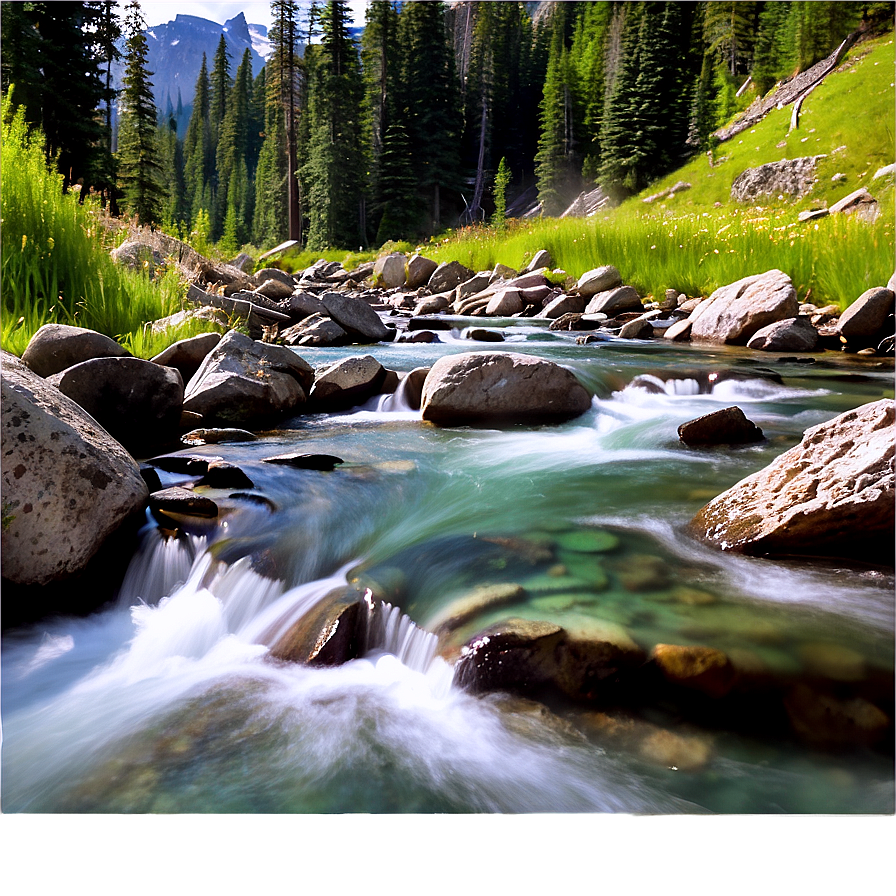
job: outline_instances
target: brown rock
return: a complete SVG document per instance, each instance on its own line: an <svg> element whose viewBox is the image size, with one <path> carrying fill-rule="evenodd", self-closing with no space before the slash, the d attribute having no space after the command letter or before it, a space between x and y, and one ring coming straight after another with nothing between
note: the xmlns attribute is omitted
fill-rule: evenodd
<svg viewBox="0 0 896 896"><path fill-rule="evenodd" d="M650 656L667 681L676 685L700 692L714 698L720 698L729 693L734 682L735 672L730 660L723 652L711 647L657 644Z"/></svg>
<svg viewBox="0 0 896 896"><path fill-rule="evenodd" d="M688 446L701 445L738 444L750 443L763 440L764 436L761 429L748 419L739 407L733 406L707 414L683 424L678 429L679 438Z"/></svg>

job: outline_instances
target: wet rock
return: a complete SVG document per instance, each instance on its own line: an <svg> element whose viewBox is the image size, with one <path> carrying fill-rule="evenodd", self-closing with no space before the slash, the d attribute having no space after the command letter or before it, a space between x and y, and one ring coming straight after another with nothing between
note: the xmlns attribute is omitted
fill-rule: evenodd
<svg viewBox="0 0 896 896"><path fill-rule="evenodd" d="M432 293L448 292L472 277L475 272L456 261L441 263L432 274L428 282L428 287Z"/></svg>
<svg viewBox="0 0 896 896"><path fill-rule="evenodd" d="M729 693L734 683L736 673L728 657L721 651L710 647L657 644L651 654L651 659L667 681L675 685L699 692L714 698L720 698Z"/></svg>
<svg viewBox="0 0 896 896"><path fill-rule="evenodd" d="M894 423L896 411L893 400L884 399L847 412L826 423L806 430L801 443L778 457L773 463L737 484L706 505L689 525L694 534L720 549L759 555L801 554L815 556L867 557L892 566L893 556L894 498Z"/></svg>
<svg viewBox="0 0 896 896"><path fill-rule="evenodd" d="M21 361L37 375L46 378L76 364L96 358L115 357L130 357L130 353L112 339L93 330L61 324L45 324L34 334L22 355Z"/></svg>
<svg viewBox="0 0 896 896"><path fill-rule="evenodd" d="M542 317L556 320L567 314L580 314L584 312L586 305L586 300L583 296L561 294L551 301L543 309L540 315Z"/></svg>
<svg viewBox="0 0 896 896"><path fill-rule="evenodd" d="M865 660L859 653L847 647L838 644L821 642L810 642L800 646L797 652L805 671L810 675L840 682L860 682L866 677L867 671Z"/></svg>
<svg viewBox="0 0 896 896"><path fill-rule="evenodd" d="M395 340L399 343L417 343L428 344L440 342L438 336L434 333L424 330L420 330L410 334L406 334Z"/></svg>
<svg viewBox="0 0 896 896"><path fill-rule="evenodd" d="M505 342L505 337L501 331L492 329L472 327L464 331L464 338L484 342Z"/></svg>
<svg viewBox="0 0 896 896"><path fill-rule="evenodd" d="M640 315L622 325L618 334L619 338L633 339L652 338L654 330L651 322L661 317L663 313L661 310L652 310Z"/></svg>
<svg viewBox="0 0 896 896"><path fill-rule="evenodd" d="M370 355L360 357L351 357L331 365L317 374L308 399L316 405L332 410L345 409L362 403L372 396L380 393L386 376L386 371L378 361Z"/></svg>
<svg viewBox="0 0 896 896"><path fill-rule="evenodd" d="M866 291L849 306L840 316L836 331L848 342L859 342L888 334L881 332L890 316L894 311L894 294L889 288L877 287Z"/></svg>
<svg viewBox="0 0 896 896"><path fill-rule="evenodd" d="M407 321L407 327L408 331L419 330L450 331L455 325L450 321L435 318L423 317L419 318L413 317Z"/></svg>
<svg viewBox="0 0 896 896"><path fill-rule="evenodd" d="M351 343L351 338L344 328L324 314L316 313L307 317L300 323L288 328L280 333L280 338L286 346L307 346L312 347L345 345Z"/></svg>
<svg viewBox="0 0 896 896"><path fill-rule="evenodd" d="M366 301L332 292L323 293L321 300L331 318L350 334L354 341L369 342L392 341L395 332L385 326L377 314Z"/></svg>
<svg viewBox="0 0 896 896"><path fill-rule="evenodd" d="M416 411L420 410L423 385L430 368L422 367L410 371L400 382L395 394L397 400L403 402L412 410Z"/></svg>
<svg viewBox="0 0 896 896"><path fill-rule="evenodd" d="M760 329L748 340L747 347L754 350L777 352L811 352L816 348L818 341L818 332L807 317L801 315L795 318L774 323Z"/></svg>
<svg viewBox="0 0 896 896"><path fill-rule="evenodd" d="M576 285L576 292L581 296L588 299L600 293L615 289L622 285L622 279L617 269L611 265L606 265L586 272L580 277Z"/></svg>
<svg viewBox="0 0 896 896"><path fill-rule="evenodd" d="M277 638L270 651L270 656L281 661L294 662L312 666L331 666L340 665L361 655L365 649L367 610L364 600L353 588L341 588L333 591L306 613L283 634ZM262 641L268 640L269 635L264 635Z"/></svg>
<svg viewBox="0 0 896 896"><path fill-rule="evenodd" d="M181 442L196 444L215 444L223 442L242 442L255 441L259 438L253 433L242 429L232 428L213 428L209 429L195 429L188 432L181 437Z"/></svg>
<svg viewBox="0 0 896 896"><path fill-rule="evenodd" d="M223 458L216 456L188 454L172 454L151 458L148 462L158 469L168 472L200 476L206 472L210 463L223 460Z"/></svg>
<svg viewBox="0 0 896 896"><path fill-rule="evenodd" d="M207 423L253 427L269 423L293 413L305 403L307 392L311 387L314 373L310 365L287 348L258 342L235 331L230 331L207 357L186 388L184 409L200 414Z"/></svg>
<svg viewBox="0 0 896 896"><path fill-rule="evenodd" d="M149 497L149 505L151 510L160 512L164 514L174 514L178 516L193 516L207 518L214 518L218 516L218 505L209 498L197 494L189 489L181 487L172 487L152 493Z"/></svg>
<svg viewBox="0 0 896 896"><path fill-rule="evenodd" d="M799 307L795 290L789 276L778 270L772 270L765 273L748 277L718 289L692 313L690 335L692 340L709 342L717 344L745 344L760 329L778 321L795 318Z"/></svg>
<svg viewBox="0 0 896 896"><path fill-rule="evenodd" d="M784 704L793 730L803 740L816 746L833 747L864 745L873 745L881 741L890 729L891 719L882 709L862 697L842 698L816 691L804 684L798 684L785 697Z"/></svg>
<svg viewBox="0 0 896 896"><path fill-rule="evenodd" d="M405 285L406 281L405 267L407 258L401 253L391 253L377 259L374 266L374 275L376 282L385 289L393 289Z"/></svg>
<svg viewBox="0 0 896 896"><path fill-rule="evenodd" d="M407 267L407 286L413 289L416 289L427 284L435 270L438 266L436 262L419 254L415 254L408 260Z"/></svg>
<svg viewBox="0 0 896 896"><path fill-rule="evenodd" d="M614 550L619 544L619 539L615 534L602 530L581 529L573 531L557 534L554 539L559 548L576 553L606 553Z"/></svg>
<svg viewBox="0 0 896 896"><path fill-rule="evenodd" d="M220 341L221 335L217 333L207 333L186 339L177 341L151 359L153 363L166 367L177 369L181 374L184 384L188 382L197 371L206 357L216 346Z"/></svg>
<svg viewBox="0 0 896 896"><path fill-rule="evenodd" d="M344 463L342 459L333 455L300 453L287 453L263 459L263 462L288 466L300 469L323 471L331 471L338 465Z"/></svg>
<svg viewBox="0 0 896 896"><path fill-rule="evenodd" d="M598 292L592 296L585 310L585 314L595 314L600 313L612 316L631 311L643 312L643 306L636 290L629 286L621 286L614 289Z"/></svg>
<svg viewBox="0 0 896 896"><path fill-rule="evenodd" d="M756 442L765 439L762 430L746 417L739 407L735 406L721 409L682 424L678 429L679 438L688 446L704 445L743 444Z"/></svg>
<svg viewBox="0 0 896 896"><path fill-rule="evenodd" d="M222 489L254 489L254 483L249 477L238 465L223 461L216 461L209 464L203 477L198 481L196 485Z"/></svg>
<svg viewBox="0 0 896 896"><path fill-rule="evenodd" d="M453 601L426 624L427 628L440 637L455 630L487 610L522 601L526 595L525 589L517 583L504 583L479 586L467 594Z"/></svg>
<svg viewBox="0 0 896 896"><path fill-rule="evenodd" d="M41 585L79 573L113 533L142 511L149 493L134 459L79 406L5 351L2 355L0 417L2 432L2 493L3 511L2 544L3 578L21 585Z"/></svg>
<svg viewBox="0 0 896 896"><path fill-rule="evenodd" d="M590 395L571 372L551 362L519 354L478 352L443 357L434 364L424 384L422 402L423 419L442 425L510 423L558 422L581 415L591 407Z"/></svg>
<svg viewBox="0 0 896 896"><path fill-rule="evenodd" d="M663 333L663 338L672 341L684 341L689 339L692 325L692 321L690 317L678 321L666 329Z"/></svg>
<svg viewBox="0 0 896 896"><path fill-rule="evenodd" d="M774 162L747 169L737 176L732 184L730 195L732 200L739 202L750 202L762 196L777 196L782 193L795 197L800 197L810 190L815 181L817 164L825 155L818 155Z"/></svg>
<svg viewBox="0 0 896 896"><path fill-rule="evenodd" d="M639 745L638 751L641 758L660 766L686 772L698 771L704 768L711 760L713 751L711 741L703 736L696 735L686 736L665 729L659 728L646 735Z"/></svg>
<svg viewBox="0 0 896 896"><path fill-rule="evenodd" d="M143 456L178 440L184 387L179 371L137 358L97 358L77 364L53 375L49 380L62 392L83 408L132 454Z"/></svg>
<svg viewBox="0 0 896 896"><path fill-rule="evenodd" d="M636 553L627 555L607 564L608 568L615 572L620 583L625 590L636 593L662 590L669 586L669 570L668 563L661 558L653 555Z"/></svg>

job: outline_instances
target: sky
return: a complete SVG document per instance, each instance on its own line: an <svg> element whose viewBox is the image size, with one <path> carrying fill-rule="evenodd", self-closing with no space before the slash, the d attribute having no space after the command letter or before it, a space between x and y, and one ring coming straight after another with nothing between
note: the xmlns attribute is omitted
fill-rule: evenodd
<svg viewBox="0 0 896 896"><path fill-rule="evenodd" d="M206 2L199 0L142 0L141 8L148 26L158 25L171 21L179 14L201 17L221 24L244 11L248 23L261 24L269 28L272 24L269 0L218 0ZM363 25L366 0L351 0L350 5L354 15L356 25Z"/></svg>

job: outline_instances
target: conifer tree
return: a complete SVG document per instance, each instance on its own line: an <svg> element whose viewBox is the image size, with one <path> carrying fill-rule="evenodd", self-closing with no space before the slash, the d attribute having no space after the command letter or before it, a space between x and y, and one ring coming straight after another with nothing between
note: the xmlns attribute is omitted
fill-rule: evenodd
<svg viewBox="0 0 896 896"><path fill-rule="evenodd" d="M745 73L751 64L752 50L756 32L756 18L758 3L743 0L712 0L704 5L704 36L710 52L715 54L720 61L724 62L729 72L733 76Z"/></svg>
<svg viewBox="0 0 896 896"><path fill-rule="evenodd" d="M506 191L511 179L511 173L506 163L506 159L502 157L498 167L493 188L494 202L495 207L492 222L496 226L503 227L505 223L506 209Z"/></svg>
<svg viewBox="0 0 896 896"><path fill-rule="evenodd" d="M348 29L349 13L347 0L329 0L321 14L322 36L320 45L315 46L309 88L309 140L305 176L308 183L309 227L307 245L311 248L355 245L364 239L361 219L365 172L362 119L363 86L357 49Z"/></svg>
<svg viewBox="0 0 896 896"><path fill-rule="evenodd" d="M147 224L160 220L164 195L162 183L162 166L159 155L157 128L157 114L152 91L151 73L147 68L148 47L144 31L145 25L138 0L133 0L126 6L125 31L127 35L126 48L126 65L123 80L123 107L119 131L118 160L119 181L125 208L136 216L140 223Z"/></svg>
<svg viewBox="0 0 896 896"><path fill-rule="evenodd" d="M251 56L247 48L241 61L227 103L227 108L221 124L216 155L219 194L222 200L218 205L222 213L221 226L223 232L224 220L232 205L239 224L237 238L244 240L248 238L244 222L251 219L250 195L247 164L249 115L252 97Z"/></svg>
<svg viewBox="0 0 896 896"><path fill-rule="evenodd" d="M193 107L184 142L184 154L185 208L190 222L194 222L201 209L208 214L211 207L211 184L215 157L210 119L210 88L205 54L203 54L202 64L195 87Z"/></svg>

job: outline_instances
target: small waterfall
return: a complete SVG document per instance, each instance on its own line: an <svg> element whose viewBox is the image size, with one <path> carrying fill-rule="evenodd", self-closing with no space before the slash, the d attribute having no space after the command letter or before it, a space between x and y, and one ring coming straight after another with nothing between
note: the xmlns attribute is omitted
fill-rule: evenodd
<svg viewBox="0 0 896 896"><path fill-rule="evenodd" d="M414 671L426 672L435 658L438 640L435 635L418 627L401 609L383 601L370 612L367 645L367 652L381 652L391 654Z"/></svg>
<svg viewBox="0 0 896 896"><path fill-rule="evenodd" d="M142 543L130 564L120 587L118 601L120 606L127 607L140 603L156 604L180 585L187 581L196 558L205 552L207 544L207 537L181 533L176 536L167 536L158 528L151 526L145 530Z"/></svg>
<svg viewBox="0 0 896 896"><path fill-rule="evenodd" d="M382 413L413 413L419 411L419 401L417 408L413 407L409 399L409 377L405 376L401 380L395 392L390 394L385 394L377 397L377 402L375 410Z"/></svg>

